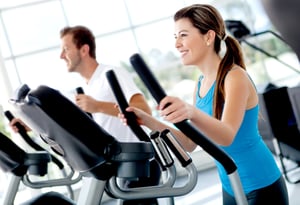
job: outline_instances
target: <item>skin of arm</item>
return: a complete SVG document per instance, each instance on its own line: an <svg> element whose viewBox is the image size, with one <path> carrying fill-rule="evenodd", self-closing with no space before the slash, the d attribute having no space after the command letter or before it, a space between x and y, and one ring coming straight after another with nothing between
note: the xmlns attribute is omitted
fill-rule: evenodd
<svg viewBox="0 0 300 205"><path fill-rule="evenodd" d="M147 113L140 109L132 106L131 106L126 109L126 111L130 112L134 112L137 117L138 123L147 127L151 130L159 131L160 132L166 129L168 129L175 135L177 139L185 149L186 150L190 152L194 150L197 146L192 140L187 137L180 131L179 130L169 126L153 117L151 114ZM119 113L119 117L124 124L127 125L127 121L125 117L122 113Z"/></svg>
<svg viewBox="0 0 300 205"><path fill-rule="evenodd" d="M98 101L93 98L90 96L83 94L79 94L75 96L76 103L80 108L86 112L95 113L99 112L102 113L113 116L117 117L120 111L119 110L116 105L116 103L112 102ZM136 107L144 111L149 114L151 114L151 109L147 103L146 99L145 98L142 94L136 94L132 96L128 105Z"/></svg>

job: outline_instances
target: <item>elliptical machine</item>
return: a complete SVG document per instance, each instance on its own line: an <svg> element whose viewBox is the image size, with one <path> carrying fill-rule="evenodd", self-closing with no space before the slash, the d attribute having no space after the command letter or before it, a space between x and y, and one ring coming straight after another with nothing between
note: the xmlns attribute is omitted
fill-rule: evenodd
<svg viewBox="0 0 300 205"><path fill-rule="evenodd" d="M169 130L161 132L153 132L149 135L150 140L133 143L123 143L118 141L92 120L89 116L57 91L46 86L40 86L35 90L31 90L24 84L18 91L17 97L10 100L26 124L39 133L46 143L64 158L73 169L81 173L84 179L82 187L76 205L96 205L101 204L102 195L105 191L116 198L128 200L132 199L159 198L182 196L192 191L197 182L197 171L190 157ZM230 157L228 156L186 121L174 124L208 153L221 163L228 173L238 205L246 205L247 201L241 185L236 166ZM122 186L117 179L124 179L135 180L141 177L150 177L149 164L154 158L158 160L166 177L157 185L130 188ZM160 101L165 95L163 91L148 68L139 55L135 54L131 57L131 62L136 70L141 76L156 100ZM187 173L186 183L180 186L175 186L176 177L176 169L171 151ZM123 101L121 88L113 89L119 101L119 106L123 111L127 103ZM113 88L118 87L118 81L110 70L107 76ZM128 123L135 131L139 129L134 116L132 116L132 122Z"/></svg>

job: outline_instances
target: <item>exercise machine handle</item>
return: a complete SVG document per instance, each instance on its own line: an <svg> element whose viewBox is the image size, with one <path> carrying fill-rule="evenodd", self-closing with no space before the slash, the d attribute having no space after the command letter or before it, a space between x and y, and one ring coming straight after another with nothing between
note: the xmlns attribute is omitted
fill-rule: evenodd
<svg viewBox="0 0 300 205"><path fill-rule="evenodd" d="M77 94L85 94L83 88L81 87L77 87L76 90ZM87 112L86 113L87 115L93 119L93 117L91 113Z"/></svg>
<svg viewBox="0 0 300 205"><path fill-rule="evenodd" d="M17 122L16 121L15 125L18 129L18 132L28 145L29 145L34 149L37 151L46 151L45 149L38 144L34 142L31 138L27 133L27 132L25 128L21 123ZM62 170L64 167L63 163L57 158L51 154L50 153L52 161L58 166L58 168ZM4 114L7 118L10 122L11 121L15 118L11 112L7 110L7 111L4 112Z"/></svg>
<svg viewBox="0 0 300 205"><path fill-rule="evenodd" d="M106 72L106 76L117 101L120 109L121 111L125 116L127 120L127 123L130 128L139 139L139 140L147 142L150 142L150 139L143 129L140 126L137 122L137 118L135 114L132 112L127 112L126 109L129 106L122 90L119 83L117 78L113 70L110 70Z"/></svg>

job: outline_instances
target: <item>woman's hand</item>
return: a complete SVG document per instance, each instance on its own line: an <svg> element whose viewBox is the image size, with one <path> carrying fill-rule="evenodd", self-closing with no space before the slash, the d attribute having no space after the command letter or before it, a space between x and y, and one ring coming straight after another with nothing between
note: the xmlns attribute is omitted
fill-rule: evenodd
<svg viewBox="0 0 300 205"><path fill-rule="evenodd" d="M163 118L163 119L172 123L175 123L180 122L187 119L192 119L195 107L185 102L177 97L166 96L166 97L162 99L159 105L158 109L160 110L160 114Z"/></svg>
<svg viewBox="0 0 300 205"><path fill-rule="evenodd" d="M137 119L137 123L140 125L144 125L148 127L149 127L149 125L152 121L153 117L147 113L140 109L135 107L130 107L126 108L127 113L128 112L132 112L136 115ZM118 116L120 118L124 125L128 125L127 122L127 120L124 114L123 113L119 113Z"/></svg>

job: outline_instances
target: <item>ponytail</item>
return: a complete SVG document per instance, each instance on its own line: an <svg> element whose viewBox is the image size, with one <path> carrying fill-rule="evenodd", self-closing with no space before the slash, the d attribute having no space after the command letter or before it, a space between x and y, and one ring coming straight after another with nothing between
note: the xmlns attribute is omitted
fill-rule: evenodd
<svg viewBox="0 0 300 205"><path fill-rule="evenodd" d="M224 103L225 99L224 98L225 94L224 87L224 81L227 74L230 70L234 64L235 64L246 70L245 63L243 57L243 55L242 50L238 41L232 37L225 34L224 40L227 48L225 54L220 63L216 79L216 86L214 96L214 100L213 109L214 117L218 119L221 119L223 108Z"/></svg>

